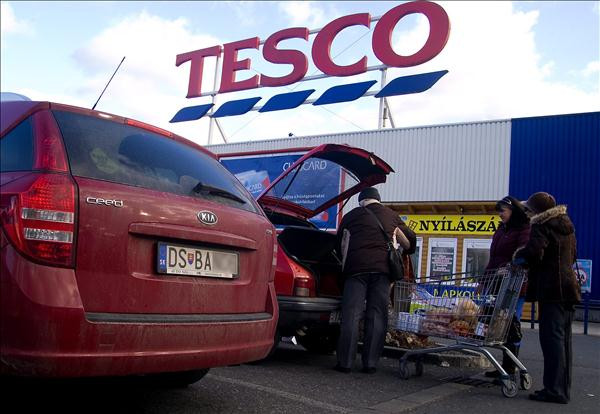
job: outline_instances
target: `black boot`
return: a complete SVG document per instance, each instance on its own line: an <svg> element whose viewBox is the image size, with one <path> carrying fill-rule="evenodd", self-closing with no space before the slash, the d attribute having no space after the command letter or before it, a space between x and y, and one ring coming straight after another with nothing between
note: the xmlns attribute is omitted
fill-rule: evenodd
<svg viewBox="0 0 600 414"><path fill-rule="evenodd" d="M503 353L503 359L502 366L505 371L510 375L514 375L516 371L517 367L514 361L509 357ZM520 346L512 343L505 344L506 348L512 352L515 357L518 357L519 353Z"/></svg>
<svg viewBox="0 0 600 414"><path fill-rule="evenodd" d="M517 367L513 360L504 353L503 354L502 368L506 371L508 375L514 375ZM518 357L519 351L520 346L510 343L505 343L505 347L512 352L515 357ZM489 371L484 373L485 377L492 378L499 378L501 373L497 370Z"/></svg>

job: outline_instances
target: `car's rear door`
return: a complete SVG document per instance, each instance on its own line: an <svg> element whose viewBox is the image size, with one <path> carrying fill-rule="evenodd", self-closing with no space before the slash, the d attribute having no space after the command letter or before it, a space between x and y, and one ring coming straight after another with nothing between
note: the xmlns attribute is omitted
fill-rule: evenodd
<svg viewBox="0 0 600 414"><path fill-rule="evenodd" d="M79 200L76 269L79 290L86 312L128 314L220 314L264 312L267 305L268 283L273 275L273 229L248 192L207 152L176 137L169 138L121 118L54 105L53 111L65 143L71 170L77 184Z"/></svg>

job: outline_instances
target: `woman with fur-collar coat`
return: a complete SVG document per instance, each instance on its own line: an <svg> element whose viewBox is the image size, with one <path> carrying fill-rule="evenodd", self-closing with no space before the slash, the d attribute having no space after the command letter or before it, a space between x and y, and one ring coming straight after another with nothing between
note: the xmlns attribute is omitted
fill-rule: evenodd
<svg viewBox="0 0 600 414"><path fill-rule="evenodd" d="M575 228L567 214L567 208L563 205L557 206L553 196L543 191L531 195L525 204L532 214L530 238L526 246L515 252L514 264L526 263L529 268L529 281L526 298L529 301L538 301L540 310L539 321L539 337L544 359L543 389L530 395L533 400L566 404L570 398L572 357L571 340L571 327L574 314L574 305L580 301L580 289L572 267L576 259L576 247Z"/></svg>

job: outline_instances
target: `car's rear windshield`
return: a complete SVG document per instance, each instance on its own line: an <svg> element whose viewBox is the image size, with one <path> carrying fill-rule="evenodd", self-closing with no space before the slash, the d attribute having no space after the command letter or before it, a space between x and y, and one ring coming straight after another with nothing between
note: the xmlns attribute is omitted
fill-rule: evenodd
<svg viewBox="0 0 600 414"><path fill-rule="evenodd" d="M73 112L53 110L63 136L73 175L102 180L182 195L202 198L257 213L258 208L251 196L238 180L217 161L206 154L190 146L140 128Z"/></svg>
<svg viewBox="0 0 600 414"><path fill-rule="evenodd" d="M31 119L27 118L5 135L0 141L0 172L19 171L28 171L32 169L33 161L33 137Z"/></svg>

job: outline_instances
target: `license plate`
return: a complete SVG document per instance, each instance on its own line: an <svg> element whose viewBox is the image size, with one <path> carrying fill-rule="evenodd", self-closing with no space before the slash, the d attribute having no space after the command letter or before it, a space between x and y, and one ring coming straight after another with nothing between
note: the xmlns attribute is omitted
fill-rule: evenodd
<svg viewBox="0 0 600 414"><path fill-rule="evenodd" d="M341 322L341 318L340 311L332 311L329 318L329 323L332 324L338 324Z"/></svg>
<svg viewBox="0 0 600 414"><path fill-rule="evenodd" d="M158 243L158 264L157 262L158 273L165 274L233 279L238 276L239 270L239 254L236 252L232 252L164 243Z"/></svg>

